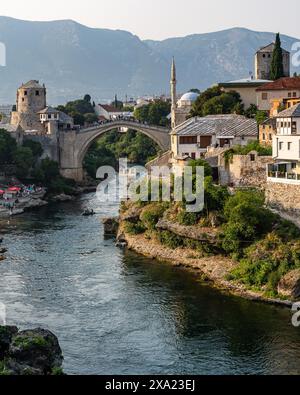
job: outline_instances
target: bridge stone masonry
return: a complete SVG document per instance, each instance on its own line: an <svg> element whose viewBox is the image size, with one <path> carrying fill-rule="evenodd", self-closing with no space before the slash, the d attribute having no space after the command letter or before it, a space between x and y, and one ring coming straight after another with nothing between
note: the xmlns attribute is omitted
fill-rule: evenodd
<svg viewBox="0 0 300 395"><path fill-rule="evenodd" d="M90 128L78 130L64 131L59 132L58 140L59 156L59 161L61 173L64 177L80 182L84 180L83 161L85 156L92 143L98 138L105 133L115 129L125 129L138 131L155 141L163 152L164 152L170 149L170 129L162 127L148 125L136 122L123 120L117 120Z"/></svg>

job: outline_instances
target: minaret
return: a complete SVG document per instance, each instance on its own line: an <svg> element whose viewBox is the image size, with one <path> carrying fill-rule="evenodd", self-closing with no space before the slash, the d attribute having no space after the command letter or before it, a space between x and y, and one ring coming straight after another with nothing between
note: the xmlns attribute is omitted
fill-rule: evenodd
<svg viewBox="0 0 300 395"><path fill-rule="evenodd" d="M172 102L171 111L171 123L172 129L174 129L176 125L176 117L177 101L176 84L177 86L176 73L176 69L175 60L173 56L171 71L171 82L170 80L171 88L171 104Z"/></svg>

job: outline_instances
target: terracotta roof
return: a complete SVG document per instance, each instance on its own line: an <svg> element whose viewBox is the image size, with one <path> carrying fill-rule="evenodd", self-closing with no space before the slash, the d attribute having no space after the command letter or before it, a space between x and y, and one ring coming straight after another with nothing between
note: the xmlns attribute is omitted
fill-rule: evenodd
<svg viewBox="0 0 300 395"><path fill-rule="evenodd" d="M279 113L278 113L277 117L279 118L292 117L300 117L300 103L297 104L287 109Z"/></svg>
<svg viewBox="0 0 300 395"><path fill-rule="evenodd" d="M106 111L109 113L119 113L122 111L118 109L111 105L107 105L99 104L99 106L100 106Z"/></svg>
<svg viewBox="0 0 300 395"><path fill-rule="evenodd" d="M283 90L287 90L300 89L300 78L298 77L285 77L277 80L273 82L268 83L258 88L256 91L270 91Z"/></svg>

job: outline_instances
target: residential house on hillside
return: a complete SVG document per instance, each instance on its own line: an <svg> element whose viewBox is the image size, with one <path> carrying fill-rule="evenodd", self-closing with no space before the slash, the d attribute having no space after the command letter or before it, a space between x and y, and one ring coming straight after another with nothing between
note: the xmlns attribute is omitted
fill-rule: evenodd
<svg viewBox="0 0 300 395"><path fill-rule="evenodd" d="M273 54L275 47L275 42L263 47L258 50L255 56L255 73L256 79L262 79L271 80L271 69ZM283 60L283 69L284 77L290 77L290 52L282 48Z"/></svg>
<svg viewBox="0 0 300 395"><path fill-rule="evenodd" d="M118 109L112 105L104 104L99 104L95 106L95 111L99 118L99 120L106 121L114 120L123 115L123 114L122 110Z"/></svg>
<svg viewBox="0 0 300 395"><path fill-rule="evenodd" d="M244 116L232 114L226 115L211 115L204 117L194 117L179 125L171 132L171 142L173 158L174 163L190 158L195 159L203 158L209 150L225 149L237 145L246 145L251 141L257 140L258 136L258 129L257 122L253 119L249 119Z"/></svg>
<svg viewBox="0 0 300 395"><path fill-rule="evenodd" d="M291 99L295 100L300 98L300 77L285 77L277 80L273 82L268 83L256 89L257 95L257 103L259 110L266 111L270 112L273 106L274 101L278 100L282 102L286 99Z"/></svg>
<svg viewBox="0 0 300 395"><path fill-rule="evenodd" d="M259 79L255 79L252 77L247 78L228 82L219 83L219 87L225 92L235 91L239 93L242 101L246 110L248 108L252 105L257 105L257 88L262 86L271 81L267 80Z"/></svg>
<svg viewBox="0 0 300 395"><path fill-rule="evenodd" d="M290 108L279 113L276 119L276 133L273 139L273 157L275 161L275 165L270 165L268 169L269 180L275 179L276 182L291 183L300 183L300 103Z"/></svg>
<svg viewBox="0 0 300 395"><path fill-rule="evenodd" d="M276 119L274 118L269 118L259 125L259 141L261 145L266 146L272 146L273 142L274 135L276 134Z"/></svg>

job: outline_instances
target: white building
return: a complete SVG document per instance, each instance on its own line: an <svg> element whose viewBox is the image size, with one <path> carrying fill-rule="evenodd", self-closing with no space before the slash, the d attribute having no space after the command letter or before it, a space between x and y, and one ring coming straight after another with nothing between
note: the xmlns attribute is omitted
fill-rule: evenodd
<svg viewBox="0 0 300 395"><path fill-rule="evenodd" d="M132 114L127 112L122 111L111 105L102 104L98 104L95 108L95 111L98 116L100 121L109 121L118 119L120 117L124 117L129 116Z"/></svg>
<svg viewBox="0 0 300 395"><path fill-rule="evenodd" d="M275 161L275 165L269 165L268 172L269 179L276 179L276 182L280 181L283 182L294 183L292 182L300 183L300 103L290 108L279 113L276 119L276 133L273 140L273 157Z"/></svg>
<svg viewBox="0 0 300 395"><path fill-rule="evenodd" d="M257 140L258 136L258 129L257 122L253 119L249 119L241 115L230 114L226 115L211 115L204 117L194 117L179 125L171 132L171 143L174 162L180 161L186 158L198 159L204 157L207 152L211 149L228 148L238 145L246 145L251 141Z"/></svg>

